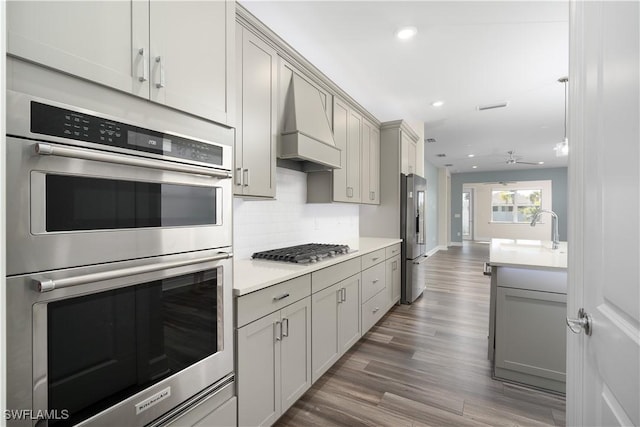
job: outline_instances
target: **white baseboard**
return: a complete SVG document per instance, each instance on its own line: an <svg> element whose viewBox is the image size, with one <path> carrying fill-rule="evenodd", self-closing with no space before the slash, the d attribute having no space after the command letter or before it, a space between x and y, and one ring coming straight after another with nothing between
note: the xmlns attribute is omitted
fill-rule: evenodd
<svg viewBox="0 0 640 427"><path fill-rule="evenodd" d="M426 256L429 257L433 255L439 251L440 250L442 250L442 248L441 246L437 246L426 253Z"/></svg>

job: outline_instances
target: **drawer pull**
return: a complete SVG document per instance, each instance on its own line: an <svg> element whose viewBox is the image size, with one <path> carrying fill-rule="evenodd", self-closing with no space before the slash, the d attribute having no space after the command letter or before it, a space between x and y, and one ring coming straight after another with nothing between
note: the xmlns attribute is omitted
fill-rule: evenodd
<svg viewBox="0 0 640 427"><path fill-rule="evenodd" d="M373 313L377 313L379 311L379 307L375 307L373 310Z"/></svg>
<svg viewBox="0 0 640 427"><path fill-rule="evenodd" d="M273 297L273 301L280 301L290 296L290 294L288 293L284 293L284 294L277 296Z"/></svg>
<svg viewBox="0 0 640 427"><path fill-rule="evenodd" d="M375 257L373 258L372 259L373 263L374 262L378 260L379 258L380 257Z"/></svg>
<svg viewBox="0 0 640 427"><path fill-rule="evenodd" d="M379 280L380 279L375 279L371 282L374 284L378 282Z"/></svg>

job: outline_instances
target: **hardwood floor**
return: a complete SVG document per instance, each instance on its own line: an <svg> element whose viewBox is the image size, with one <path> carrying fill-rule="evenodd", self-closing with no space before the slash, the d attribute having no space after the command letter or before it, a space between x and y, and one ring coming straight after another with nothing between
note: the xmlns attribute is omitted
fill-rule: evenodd
<svg viewBox="0 0 640 427"><path fill-rule="evenodd" d="M396 306L349 351L277 422L277 426L535 426L565 425L565 402L563 397L493 380L487 354L489 298L489 277L482 274L483 263L489 258L489 246L478 243L471 243L438 252L425 263L427 286L424 296L411 305Z"/></svg>

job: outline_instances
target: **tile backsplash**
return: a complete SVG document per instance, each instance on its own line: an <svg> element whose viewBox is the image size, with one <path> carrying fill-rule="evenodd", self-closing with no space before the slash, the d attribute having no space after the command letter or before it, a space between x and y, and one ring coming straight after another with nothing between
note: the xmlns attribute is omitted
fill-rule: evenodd
<svg viewBox="0 0 640 427"><path fill-rule="evenodd" d="M276 200L254 200L234 198L234 254L237 260L249 258L254 252L306 243L328 243L349 244L359 238L359 205L335 203L329 204L306 204L306 173L283 168L276 168Z"/></svg>

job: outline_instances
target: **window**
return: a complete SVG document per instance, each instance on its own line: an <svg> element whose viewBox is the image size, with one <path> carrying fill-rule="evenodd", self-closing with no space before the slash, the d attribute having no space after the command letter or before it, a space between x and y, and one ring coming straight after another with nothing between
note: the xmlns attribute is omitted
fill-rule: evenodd
<svg viewBox="0 0 640 427"><path fill-rule="evenodd" d="M541 207L542 189L519 189L517 190L492 190L492 222L523 223L530 223L533 212Z"/></svg>

